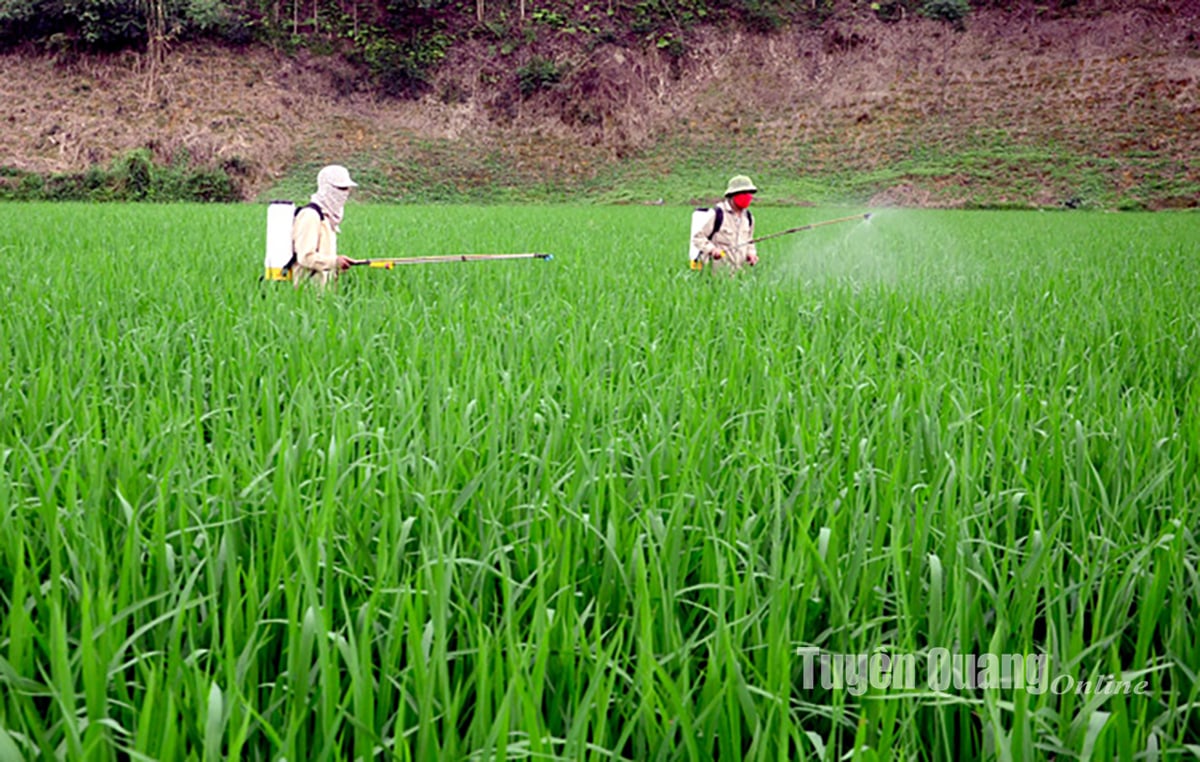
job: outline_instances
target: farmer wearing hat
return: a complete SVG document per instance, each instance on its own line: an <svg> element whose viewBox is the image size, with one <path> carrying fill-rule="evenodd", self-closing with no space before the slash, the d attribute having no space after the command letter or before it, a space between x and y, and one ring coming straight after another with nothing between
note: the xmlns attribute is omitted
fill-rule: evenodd
<svg viewBox="0 0 1200 762"><path fill-rule="evenodd" d="M722 201L714 206L709 218L693 237L693 244L701 252L700 260L711 260L714 270L721 269L733 274L746 265L754 265L758 260L755 244L749 242L753 239L754 222L749 207L757 190L750 178L744 175L738 175L730 179Z"/></svg>
<svg viewBox="0 0 1200 762"><path fill-rule="evenodd" d="M329 165L320 170L317 177L317 192L310 197L310 203L299 210L294 218L292 234L295 263L293 270L293 281L296 285L302 280L312 279L322 286L335 279L339 272L350 267L350 260L337 254L337 236L344 211L344 206L352 188L357 186L343 165Z"/></svg>

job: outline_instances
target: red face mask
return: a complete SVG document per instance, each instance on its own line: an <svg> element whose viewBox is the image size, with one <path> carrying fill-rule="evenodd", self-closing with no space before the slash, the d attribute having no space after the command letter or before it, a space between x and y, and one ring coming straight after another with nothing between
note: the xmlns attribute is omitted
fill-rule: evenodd
<svg viewBox="0 0 1200 762"><path fill-rule="evenodd" d="M750 206L753 196L751 193L739 193L734 195L733 195L731 199L734 206L741 210L745 210Z"/></svg>

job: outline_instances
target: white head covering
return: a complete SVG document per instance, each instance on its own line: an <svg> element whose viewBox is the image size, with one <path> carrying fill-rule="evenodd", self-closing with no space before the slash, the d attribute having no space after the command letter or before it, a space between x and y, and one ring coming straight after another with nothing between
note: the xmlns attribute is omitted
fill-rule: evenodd
<svg viewBox="0 0 1200 762"><path fill-rule="evenodd" d="M344 205L350 193L350 188L357 187L357 183L351 180L348 170L344 166L338 165L329 165L320 170L317 177L318 191L311 196L311 201L319 205L329 220L333 228L336 232L344 213Z"/></svg>

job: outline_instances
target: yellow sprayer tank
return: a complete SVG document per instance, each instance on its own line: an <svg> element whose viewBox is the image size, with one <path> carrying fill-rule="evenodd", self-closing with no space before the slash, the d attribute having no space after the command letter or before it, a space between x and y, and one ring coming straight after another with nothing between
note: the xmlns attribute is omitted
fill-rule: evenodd
<svg viewBox="0 0 1200 762"><path fill-rule="evenodd" d="M295 205L289 201L273 201L269 204L267 216L266 247L264 265L265 269L264 280L288 280L289 276L285 271L292 257L292 228L295 210Z"/></svg>

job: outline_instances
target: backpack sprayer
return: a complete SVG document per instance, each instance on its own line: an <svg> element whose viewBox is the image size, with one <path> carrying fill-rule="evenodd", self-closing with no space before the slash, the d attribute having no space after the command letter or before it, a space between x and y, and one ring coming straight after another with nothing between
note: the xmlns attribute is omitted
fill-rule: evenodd
<svg viewBox="0 0 1200 762"><path fill-rule="evenodd" d="M271 201L268 207L267 219L266 245L263 280L280 281L291 280L290 269L294 261L292 238L292 228L297 207L291 201ZM493 260L530 259L552 260L554 255L546 253L516 253L512 254L461 254L420 257L365 259L349 259L351 266L363 266L389 270L400 265Z"/></svg>
<svg viewBox="0 0 1200 762"><path fill-rule="evenodd" d="M292 228L295 211L295 205L289 201L272 201L268 207L267 216L266 249L264 264L265 272L263 279L269 281L281 281L290 279L288 271L293 255Z"/></svg>
<svg viewBox="0 0 1200 762"><path fill-rule="evenodd" d="M758 237L739 245L739 247L827 225L857 220L866 220L871 217L871 213L865 213L840 218L817 222ZM708 209L698 209L693 212L692 223L692 238L703 227L708 215ZM701 253L689 239L689 261L691 269L697 270L702 269L703 266L699 259ZM714 235L720 226L718 217L718 224L714 226Z"/></svg>

